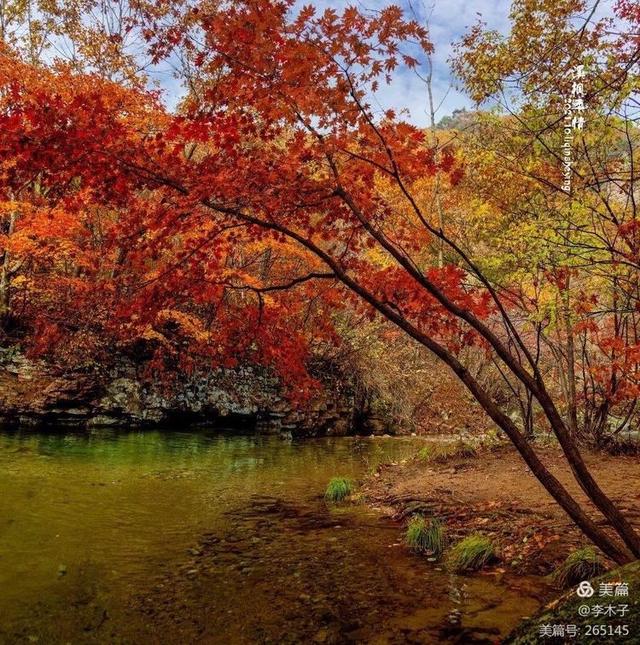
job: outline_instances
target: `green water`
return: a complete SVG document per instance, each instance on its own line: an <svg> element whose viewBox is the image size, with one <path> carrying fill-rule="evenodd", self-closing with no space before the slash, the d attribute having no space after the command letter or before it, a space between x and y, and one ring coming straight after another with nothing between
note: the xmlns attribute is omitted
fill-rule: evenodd
<svg viewBox="0 0 640 645"><path fill-rule="evenodd" d="M492 642L538 608L545 587L540 580L507 578L500 574L459 577L410 553L400 544L402 527L362 504L327 507L321 496L329 478L337 474L360 479L382 460L405 458L419 449L416 439L331 439L288 441L276 437L232 436L208 432L96 432L85 434L0 433L0 643L235 643L362 642L381 643Z"/></svg>

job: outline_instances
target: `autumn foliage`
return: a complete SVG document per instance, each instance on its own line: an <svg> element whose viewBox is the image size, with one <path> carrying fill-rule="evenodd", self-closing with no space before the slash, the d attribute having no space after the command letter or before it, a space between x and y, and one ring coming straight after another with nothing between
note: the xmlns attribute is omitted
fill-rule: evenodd
<svg viewBox="0 0 640 645"><path fill-rule="evenodd" d="M322 262L292 244L277 222L307 233L315 244L334 246L332 228L350 239L343 252L344 266L360 272L377 297L404 301L424 327L460 346L471 340L436 303L422 299L413 281L382 258L368 258L374 243L350 209L335 194L335 179L322 170L329 147L350 158L345 177L362 209L378 208L380 221L391 211L375 182L377 167L388 163L385 150L363 112L353 111L352 100L365 101L361 84L385 82L399 62L414 66L414 59L397 51L402 39L415 38L428 50L426 32L414 23L405 23L399 10L391 8L371 21L352 9L339 16L330 10L317 19L309 7L287 25L287 4L249 3L218 12L190 11L185 18L184 43L189 51L188 29L196 17L208 40L199 52L190 52L200 73L195 90L175 116L164 112L154 96L93 75L80 75L64 63L47 70L23 63L7 49L2 58L2 150L5 217L16 219L4 243L11 315L29 328L27 342L32 353L60 353L66 361L99 356L106 343L142 343L165 362L171 357L185 364L199 354L227 366L241 358L275 365L289 381L306 379L304 365L310 343L332 338L331 314L345 299L334 283L313 285L307 276L322 278ZM410 180L433 172L432 154L420 129L394 121L390 112L379 127ZM453 291L461 303L486 308L486 298L462 290L463 273L451 266L436 278ZM273 216L275 226L266 229L232 217L237 206ZM409 235L412 223L396 220L395 227L415 251L428 244L429 235ZM343 64L359 72L338 82L329 94ZM251 56L234 69L225 65L241 54ZM212 220L209 207L215 203L223 217ZM450 154L441 162L448 172L455 166ZM263 51L278 44L269 57Z"/></svg>
<svg viewBox="0 0 640 645"><path fill-rule="evenodd" d="M78 366L107 362L114 351L128 353L160 373L209 365L263 364L277 371L300 402L314 385L306 367L317 348L348 343L339 323L347 315L385 322L411 344L445 364L490 418L509 437L539 480L591 540L618 563L640 556L640 540L625 517L593 479L577 447L581 440L614 436L634 421L640 392L639 255L635 152L638 136L630 127L629 108L636 99L638 50L627 36L637 31L638 13L632 2L618 2L619 33L600 20L575 30L587 7L580 1L517 0L512 7L512 32L505 38L477 24L461 42L454 71L476 101L504 101L501 112L478 112L468 129L447 134L426 131L392 110L378 109L377 91L403 74L419 72L433 53L427 29L392 5L380 11L296 9L293 1L253 0L127 5L118 29L106 37L98 30L88 39L109 56L106 70L91 47L80 61L38 60L32 48L6 37L0 53L0 216L2 220L0 289L3 336L33 353ZM573 187L569 194L560 185L561 108L557 98L571 89L569 74L583 60L591 64L590 117L599 130L576 134ZM554 433L579 483L610 528L604 530L547 469L529 440L540 430ZM176 110L168 110L133 63L145 58L150 66L178 59L186 93ZM87 39L84 25L67 18L56 37ZM125 44L136 34L143 53L132 56Z"/></svg>

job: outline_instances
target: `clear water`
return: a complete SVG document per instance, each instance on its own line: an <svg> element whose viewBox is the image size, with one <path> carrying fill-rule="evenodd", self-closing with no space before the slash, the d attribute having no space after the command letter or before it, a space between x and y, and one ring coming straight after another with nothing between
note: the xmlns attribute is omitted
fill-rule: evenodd
<svg viewBox="0 0 640 645"><path fill-rule="evenodd" d="M381 461L404 458L418 451L420 439L328 439L289 441L274 437L225 435L213 432L106 432L84 434L0 433L0 643L236 643L361 642L382 643L493 642L538 608L546 590L542 581L488 573L469 577L452 576L441 566L409 553L401 543L402 527L360 503L328 507L322 498L328 480L337 474L359 479Z"/></svg>

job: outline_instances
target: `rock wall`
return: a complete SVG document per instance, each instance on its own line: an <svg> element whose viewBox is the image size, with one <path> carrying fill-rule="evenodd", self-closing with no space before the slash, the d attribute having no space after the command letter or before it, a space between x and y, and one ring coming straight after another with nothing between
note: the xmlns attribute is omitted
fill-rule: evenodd
<svg viewBox="0 0 640 645"><path fill-rule="evenodd" d="M178 380L170 385L144 382L134 364L123 360L106 375L80 373L58 374L44 363L30 360L18 353L0 349L0 423L25 426L42 425L71 425L81 427L118 427L204 424L274 433L281 432L299 436L343 435L359 432L388 432L388 427L368 423L367 416L359 409L352 385L343 378L332 376L325 377L323 387L302 409L296 409L285 399L279 380L263 369L244 367L232 370L214 370Z"/></svg>

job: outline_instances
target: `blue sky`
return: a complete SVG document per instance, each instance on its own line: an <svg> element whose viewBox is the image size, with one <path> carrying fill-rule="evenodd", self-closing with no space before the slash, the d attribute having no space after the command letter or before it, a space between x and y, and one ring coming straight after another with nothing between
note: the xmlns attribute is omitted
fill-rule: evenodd
<svg viewBox="0 0 640 645"><path fill-rule="evenodd" d="M511 0L298 0L298 5L313 4L320 11L328 6L339 11L349 5L354 5L362 10L378 10L390 4L399 4L409 16L415 16L420 23L427 26L435 49L433 56L434 72L433 80L434 104L439 107L436 116L436 122L457 108L473 108L473 103L464 94L456 89L448 61L453 52L452 44L460 40L470 27L480 20L486 24L486 28L495 30L506 35L509 31ZM374 98L383 109L392 108L398 111L403 108L409 112L406 119L418 125L428 125L429 119L427 110L428 100L426 88L411 71L403 70L396 78L391 86L382 88ZM613 15L614 0L586 0L587 14L596 3L594 20Z"/></svg>
<svg viewBox="0 0 640 645"><path fill-rule="evenodd" d="M452 112L455 108L472 107L472 102L462 93L456 90L451 75L448 60L452 53L452 44L460 39L468 29L480 19L490 28L504 33L508 32L511 0L395 0L391 2L387 0L305 0L301 4L312 3L320 10L328 6L338 10L352 4L363 10L376 10L393 3L399 4L409 15L414 14L421 24L428 26L431 40L435 49L433 57L434 71L433 82L434 102L439 108L436 115L436 121ZM425 86L409 71L403 70L395 79L391 86L381 88L375 98L384 108L405 109L409 112L408 120L418 125L427 125L429 120L427 110L428 100Z"/></svg>
<svg viewBox="0 0 640 645"><path fill-rule="evenodd" d="M434 70L433 85L435 106L439 106L436 116L436 122L457 108L472 108L472 102L455 88L455 81L452 77L448 60L452 54L452 44L460 39L468 29L480 19L485 23L487 28L506 34L509 29L509 15L511 0L298 0L295 7L299 8L306 4L313 4L319 13L330 7L339 12L351 4L363 11L376 11L390 4L399 4L409 16L415 16L420 23L427 26L435 49L433 56ZM381 110L390 108L398 112L406 110L405 119L418 125L428 125L429 119L427 111L428 101L426 86L409 70L403 70L394 77L393 85L381 87L371 101L373 106ZM167 104L175 105L180 93L176 80L170 81L165 73L159 83L165 88ZM595 18L611 14L613 0L601 0ZM592 5L597 0L589 0L588 5Z"/></svg>
<svg viewBox="0 0 640 645"><path fill-rule="evenodd" d="M453 87L447 60L452 52L452 43L460 38L471 25L481 17L489 28L507 31L510 0L436 0L402 0L298 0L297 7L312 3L320 13L327 7L340 11L352 4L363 11L370 10L375 11L391 4L398 4L410 15L415 14L420 22L428 25L434 47L434 75L433 84L435 105L440 105L436 117L437 121L457 108L471 107L471 102ZM419 125L428 125L426 88L413 73L404 70L396 76L392 85L381 87L372 100L373 105L382 109L407 110L409 114L405 118ZM171 79L169 69L160 70L156 68L152 75L164 90L166 103L171 107L176 104L182 93L176 79Z"/></svg>

